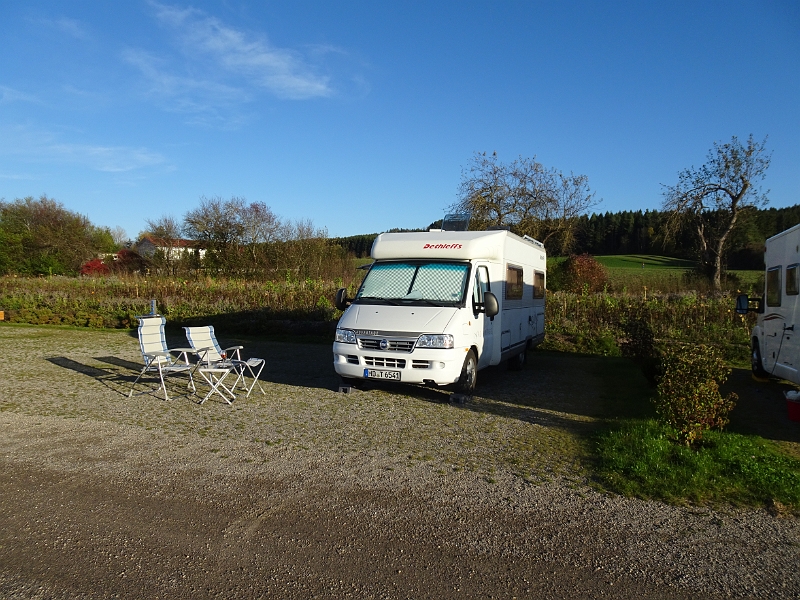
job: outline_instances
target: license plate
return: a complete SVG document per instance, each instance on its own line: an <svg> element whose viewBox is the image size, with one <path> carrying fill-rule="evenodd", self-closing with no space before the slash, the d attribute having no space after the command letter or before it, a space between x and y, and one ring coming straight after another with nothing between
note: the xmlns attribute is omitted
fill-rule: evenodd
<svg viewBox="0 0 800 600"><path fill-rule="evenodd" d="M369 369L364 369L364 376L367 378L376 379L380 379L393 380L400 381L401 377L400 372L396 371L389 371Z"/></svg>

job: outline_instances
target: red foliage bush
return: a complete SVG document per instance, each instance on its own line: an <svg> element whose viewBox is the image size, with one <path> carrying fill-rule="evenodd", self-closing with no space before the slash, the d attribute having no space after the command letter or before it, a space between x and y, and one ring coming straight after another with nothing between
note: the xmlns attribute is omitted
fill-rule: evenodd
<svg viewBox="0 0 800 600"><path fill-rule="evenodd" d="M111 268L117 273L128 273L145 272L147 265L147 261L135 251L128 249L122 249L116 254L116 258Z"/></svg>
<svg viewBox="0 0 800 600"><path fill-rule="evenodd" d="M109 274L109 267L99 258L95 258L83 264L80 269L80 274L84 276L103 276Z"/></svg>
<svg viewBox="0 0 800 600"><path fill-rule="evenodd" d="M558 267L562 270L562 274L563 290L579 293L585 289L590 292L602 291L606 285L608 280L605 268L592 256L588 254L583 254L579 255L572 255Z"/></svg>

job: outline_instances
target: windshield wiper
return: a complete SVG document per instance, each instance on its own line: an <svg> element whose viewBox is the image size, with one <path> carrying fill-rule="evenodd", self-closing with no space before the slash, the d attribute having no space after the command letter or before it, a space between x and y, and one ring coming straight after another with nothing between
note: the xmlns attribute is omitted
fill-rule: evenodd
<svg viewBox="0 0 800 600"><path fill-rule="evenodd" d="M439 307L445 306L441 302L433 301L428 299L422 298L405 298L401 299L405 302L414 303L424 303L430 306Z"/></svg>
<svg viewBox="0 0 800 600"><path fill-rule="evenodd" d="M381 297L373 296L361 296L354 301L356 302L365 301L374 301L383 302L392 305L398 306L400 304L395 300Z"/></svg>

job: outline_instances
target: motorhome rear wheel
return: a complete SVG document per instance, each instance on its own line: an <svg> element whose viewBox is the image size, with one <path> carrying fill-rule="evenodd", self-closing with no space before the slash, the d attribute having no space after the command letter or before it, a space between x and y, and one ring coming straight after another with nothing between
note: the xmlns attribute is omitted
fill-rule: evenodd
<svg viewBox="0 0 800 600"><path fill-rule="evenodd" d="M527 361L527 351L523 350L522 352L512 357L508 361L508 367L510 370L517 371L522 370Z"/></svg>
<svg viewBox="0 0 800 600"><path fill-rule="evenodd" d="M768 377L769 375L764 369L759 345L758 341L754 340L752 345L751 364L752 371L754 375L761 378Z"/></svg>

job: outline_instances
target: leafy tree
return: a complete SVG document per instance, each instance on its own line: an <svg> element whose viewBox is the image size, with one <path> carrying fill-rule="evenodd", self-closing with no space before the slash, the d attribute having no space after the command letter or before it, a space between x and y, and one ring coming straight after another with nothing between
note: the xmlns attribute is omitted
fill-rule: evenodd
<svg viewBox="0 0 800 600"><path fill-rule="evenodd" d="M496 154L476 153L468 169L462 171L462 179L459 188L459 200L450 208L457 212L466 212L471 214L470 228L481 229L489 227L508 227L517 234L534 236L558 253L565 253L574 245L577 217L596 204L595 198L588 185L588 178L584 175L565 174L555 169L547 168L533 158L520 157L509 164L501 163Z"/></svg>
<svg viewBox="0 0 800 600"><path fill-rule="evenodd" d="M699 168L690 167L679 173L678 183L672 186L664 186L663 210L669 213L666 234L671 237L684 226L692 227L695 233L699 266L700 270L709 276L716 290L720 288L723 256L741 213L766 204L768 198L757 186L764 178L771 159L765 149L766 141L756 142L751 134L744 145L734 136L729 143L721 144L715 142L707 157L707 162Z"/></svg>
<svg viewBox="0 0 800 600"><path fill-rule="evenodd" d="M28 197L10 202L0 201L0 272L29 275L48 274L77 274L82 264L99 253L113 250L113 243L109 229L93 226L87 217L67 210L59 202L44 195L37 199Z"/></svg>

